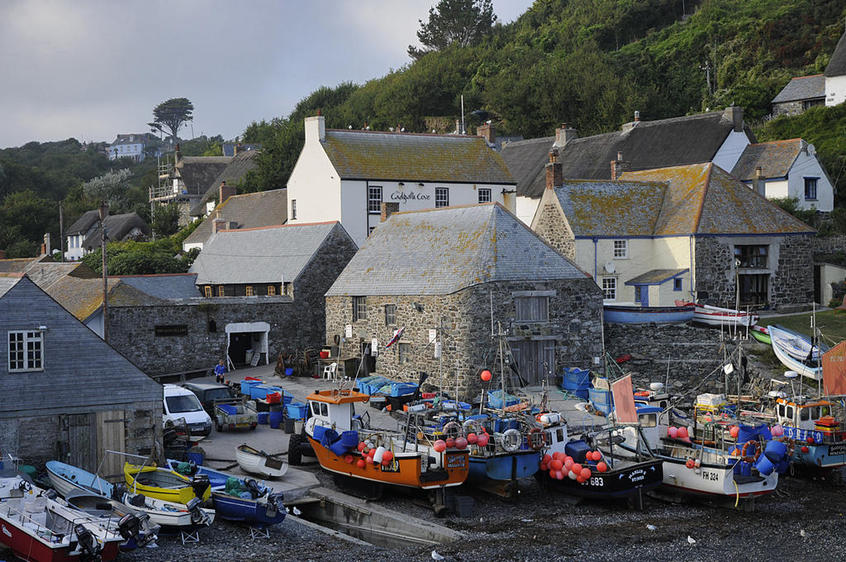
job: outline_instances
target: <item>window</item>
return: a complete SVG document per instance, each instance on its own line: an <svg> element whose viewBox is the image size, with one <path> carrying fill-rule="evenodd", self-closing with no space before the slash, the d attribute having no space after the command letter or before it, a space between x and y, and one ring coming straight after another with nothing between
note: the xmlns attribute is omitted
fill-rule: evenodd
<svg viewBox="0 0 846 562"><path fill-rule="evenodd" d="M212 287L210 286L205 286L204 289L204 296L207 298L211 298L213 295Z"/></svg>
<svg viewBox="0 0 846 562"><path fill-rule="evenodd" d="M297 217L297 212L296 199L292 199L291 202L291 219L296 221Z"/></svg>
<svg viewBox="0 0 846 562"><path fill-rule="evenodd" d="M219 285L218 288L218 296L221 297L225 296L225 289L223 285Z"/></svg>
<svg viewBox="0 0 846 562"><path fill-rule="evenodd" d="M9 353L8 368L9 372L38 371L43 369L44 354L43 345L43 332L39 331L8 331L9 343Z"/></svg>
<svg viewBox="0 0 846 562"><path fill-rule="evenodd" d="M642 295L642 291L644 290L644 286L638 285L637 284L634 288L634 293L635 297L634 299L636 303L641 303L643 302Z"/></svg>
<svg viewBox="0 0 846 562"><path fill-rule="evenodd" d="M382 192L382 187L378 186L370 186L368 190L368 212L371 214L381 214Z"/></svg>
<svg viewBox="0 0 846 562"><path fill-rule="evenodd" d="M411 343L398 343L399 355L398 359L399 363L409 363L411 360Z"/></svg>
<svg viewBox="0 0 846 562"><path fill-rule="evenodd" d="M449 206L449 188L435 188L435 208L445 207Z"/></svg>
<svg viewBox="0 0 846 562"><path fill-rule="evenodd" d="M683 289L683 282L682 278L674 278L673 281L674 285L673 286L673 290L676 291L682 291Z"/></svg>
<svg viewBox="0 0 846 562"><path fill-rule="evenodd" d="M735 246L734 251L735 256L740 262L739 266L742 268L754 268L761 269L767 267L768 246L747 245Z"/></svg>
<svg viewBox="0 0 846 562"><path fill-rule="evenodd" d="M372 234L376 227L377 226L370 226L368 230L368 236Z"/></svg>
<svg viewBox="0 0 846 562"><path fill-rule="evenodd" d="M276 289L275 285L268 285L267 288L267 295L270 296L275 296L276 294Z"/></svg>
<svg viewBox="0 0 846 562"><path fill-rule="evenodd" d="M817 190L818 178L812 177L804 177L805 199L808 200L817 200Z"/></svg>
<svg viewBox="0 0 846 562"><path fill-rule="evenodd" d="M366 319L366 297L359 296L357 297L352 297L353 318L353 322Z"/></svg>
<svg viewBox="0 0 846 562"><path fill-rule="evenodd" d="M547 322L549 318L548 315L548 297L542 296L537 297L515 297L516 321L521 322Z"/></svg>
<svg viewBox="0 0 846 562"><path fill-rule="evenodd" d="M627 248L627 240L613 240L613 258L623 259L628 257Z"/></svg>
<svg viewBox="0 0 846 562"><path fill-rule="evenodd" d="M491 189L487 188L480 188L478 191L478 203L486 203L491 202Z"/></svg>
<svg viewBox="0 0 846 562"><path fill-rule="evenodd" d="M606 300L616 300L617 280L615 277L603 277L602 280L602 289L604 296L602 297Z"/></svg>
<svg viewBox="0 0 846 562"><path fill-rule="evenodd" d="M385 322L386 326L395 325L396 323L396 304L385 304Z"/></svg>
<svg viewBox="0 0 846 562"><path fill-rule="evenodd" d="M245 286L245 295L248 296L254 296L253 287L248 285L249 286Z"/></svg>

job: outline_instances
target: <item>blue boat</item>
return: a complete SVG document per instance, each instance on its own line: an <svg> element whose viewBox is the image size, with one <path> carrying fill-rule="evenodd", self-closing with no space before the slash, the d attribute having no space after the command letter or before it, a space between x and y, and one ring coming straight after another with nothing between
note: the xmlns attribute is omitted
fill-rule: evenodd
<svg viewBox="0 0 846 562"><path fill-rule="evenodd" d="M608 323L639 324L648 323L680 323L692 321L695 311L695 304L688 303L677 306L649 306L605 304L603 307L604 311L604 321Z"/></svg>
<svg viewBox="0 0 846 562"><path fill-rule="evenodd" d="M533 476L538 470L540 465L540 453L530 449L510 453L506 452L494 454L490 456L470 455L470 468L468 479L475 481L486 479L498 481L509 481Z"/></svg>
<svg viewBox="0 0 846 562"><path fill-rule="evenodd" d="M223 519L248 523L252 527L262 528L280 523L284 520L286 513L282 494L253 479L241 479L205 466L201 466L168 459L171 469L180 473L190 472L192 476L198 474L208 476L212 491L211 496L217 515Z"/></svg>

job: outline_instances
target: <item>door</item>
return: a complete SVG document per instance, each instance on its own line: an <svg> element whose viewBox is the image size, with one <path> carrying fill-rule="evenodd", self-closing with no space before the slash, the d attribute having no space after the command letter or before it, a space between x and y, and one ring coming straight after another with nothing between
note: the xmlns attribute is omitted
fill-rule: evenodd
<svg viewBox="0 0 846 562"><path fill-rule="evenodd" d="M555 372L555 341L542 341L525 341L511 342L511 350L516 368L522 380L518 382L515 374L513 377L515 385L524 384L532 386L539 385L549 374L550 378Z"/></svg>
<svg viewBox="0 0 846 562"><path fill-rule="evenodd" d="M63 422L67 437L67 449L64 454L67 463L91 472L95 471L97 467L95 450L96 440L94 433L92 414L70 414L65 416Z"/></svg>
<svg viewBox="0 0 846 562"><path fill-rule="evenodd" d="M100 412L96 413L97 437L97 454L100 467L99 475L109 480L119 479L122 475L122 469L125 458L121 455L113 454L105 451L125 452L125 424L124 411L119 410Z"/></svg>

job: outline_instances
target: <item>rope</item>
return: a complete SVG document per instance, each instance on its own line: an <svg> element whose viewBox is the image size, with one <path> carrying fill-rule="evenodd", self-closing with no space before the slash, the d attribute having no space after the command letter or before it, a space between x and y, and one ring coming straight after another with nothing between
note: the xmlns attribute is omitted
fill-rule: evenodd
<svg viewBox="0 0 846 562"><path fill-rule="evenodd" d="M739 489L737 484L733 477L732 481L736 490L736 501L734 507L737 508L739 504Z"/></svg>

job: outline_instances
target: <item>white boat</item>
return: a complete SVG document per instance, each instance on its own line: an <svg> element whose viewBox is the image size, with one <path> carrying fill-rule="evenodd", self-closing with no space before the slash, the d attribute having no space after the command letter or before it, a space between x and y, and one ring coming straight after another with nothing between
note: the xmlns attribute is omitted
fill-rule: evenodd
<svg viewBox="0 0 846 562"><path fill-rule="evenodd" d="M748 327L753 325L758 321L758 316L749 312L739 311L735 309L724 308L703 304L695 304L693 317L693 321L711 326L726 327L732 327L739 326ZM677 305L687 304L681 301L676 301Z"/></svg>
<svg viewBox="0 0 846 562"><path fill-rule="evenodd" d="M236 448L236 459L241 469L248 473L261 476L268 479L280 478L286 474L288 470L288 463L274 458L263 451L258 450L246 444L242 444Z"/></svg>
<svg viewBox="0 0 846 562"><path fill-rule="evenodd" d="M67 498L81 491L92 493L105 498L116 499L136 511L148 515L152 523L163 527L182 528L210 525L214 521L215 514L214 510L199 507L201 502L197 501L189 505L175 503L148 497L138 494L127 493L123 485L115 485L93 474L73 466L57 461L49 461L46 465L48 476L53 487L62 497Z"/></svg>
<svg viewBox="0 0 846 562"><path fill-rule="evenodd" d="M85 491L77 491L64 498L68 506L99 519L101 527L111 532L120 534L127 542L122 548L129 549L147 545L156 541L160 526L152 522L149 515L128 506L120 501L103 497L97 494Z"/></svg>
<svg viewBox="0 0 846 562"><path fill-rule="evenodd" d="M768 326L773 351L781 363L790 370L816 381L822 380L822 364L819 347L813 347L809 338L776 325Z"/></svg>

